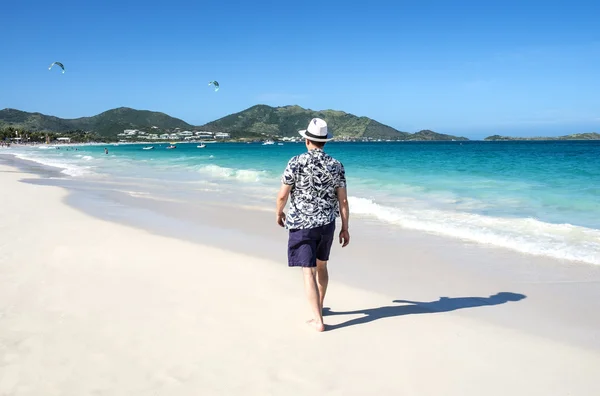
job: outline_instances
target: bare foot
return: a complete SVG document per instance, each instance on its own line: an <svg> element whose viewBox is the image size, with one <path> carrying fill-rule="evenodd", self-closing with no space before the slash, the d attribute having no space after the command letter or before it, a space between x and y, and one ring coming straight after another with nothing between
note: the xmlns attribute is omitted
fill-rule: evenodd
<svg viewBox="0 0 600 396"><path fill-rule="evenodd" d="M323 323L318 323L316 320L312 319L306 322L309 326L314 327L315 330L319 332L323 332L325 329L325 327Z"/></svg>

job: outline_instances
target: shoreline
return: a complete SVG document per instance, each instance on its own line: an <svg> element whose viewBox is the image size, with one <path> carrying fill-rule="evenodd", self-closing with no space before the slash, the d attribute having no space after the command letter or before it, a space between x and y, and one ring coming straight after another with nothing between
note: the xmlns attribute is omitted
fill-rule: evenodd
<svg viewBox="0 0 600 396"><path fill-rule="evenodd" d="M78 146L119 145L137 145L170 144L174 142L176 144L193 144L204 143L208 144L219 143L234 143L257 144L270 139L264 138L259 138L255 139L249 138L242 138L234 140L199 140L181 141L176 139L172 140L125 141L95 142L76 142L72 143L54 142L47 144L44 142L37 142L33 144L10 143L16 147L25 146ZM396 143L453 143L457 144L470 143L504 143L525 142L529 143L534 142L546 143L550 142L554 143L567 142L599 142L600 138L592 139L563 139L550 137L541 139L533 138L526 138L522 139L518 138L510 139L486 139L452 140L419 140L415 139L409 140L346 140L341 139L331 143ZM300 140L274 140L278 143L283 143L296 144L303 142Z"/></svg>
<svg viewBox="0 0 600 396"><path fill-rule="evenodd" d="M469 210L469 199L465 199L466 210L453 211L434 206L426 210L418 206L428 202L419 202L409 195L408 199L417 202L416 206L403 207L401 198L396 202L384 193L379 196L371 197L369 190L362 189L349 197L351 209L356 217L369 221L379 222L382 228L389 228L402 233L408 230L425 235L452 239L459 243L474 243L552 260L566 260L577 265L600 265L600 253L596 241L600 232L597 225L581 219L571 222L567 219L556 221L551 213L539 219L526 211L517 217L503 216L501 209L486 213ZM267 183L273 175L264 176L268 171L253 168L240 170L230 165L193 164L190 171L169 174L169 170L140 166L145 171L142 183L133 183L134 179L124 174L113 174L113 168L87 153L80 153L84 160L74 164L69 158L64 162L49 155L44 158L30 158L33 151L12 152L17 161L32 161L45 166L60 168L63 174L77 177L78 182L85 183L89 178L120 179L119 184L124 185L131 182L133 186L156 192L168 184L174 190L190 188L195 191L188 199L204 199L195 195L199 191L193 183L200 180L204 181L205 189L237 191L241 192L239 199L231 204L239 206L242 199L262 200L262 205L270 208L271 202L265 193L268 189L271 195L276 194L275 184ZM565 230L579 235L578 239L568 239L564 234ZM154 178L154 172L163 172L164 178ZM255 178L256 185L244 183ZM444 202L445 197L434 197ZM100 164L98 173L93 169ZM475 205L486 205L476 201ZM227 195L221 196L229 201Z"/></svg>
<svg viewBox="0 0 600 396"><path fill-rule="evenodd" d="M1 224L0 286L0 362L0 393L15 395L67 395L118 394L136 395L249 394L330 394L359 395L367 394L532 395L597 394L600 390L596 377L600 350L577 345L567 337L560 340L514 327L495 324L484 316L464 313L487 311L491 316L506 316L517 322L522 309L541 297L535 290L501 290L502 281L493 286L470 282L462 263L455 263L454 276L420 283L419 277L437 266L427 251L405 252L421 263L402 263L401 293L366 291L341 282L342 271L356 271L351 256L369 253L357 248L369 238L368 230L356 234L354 251L335 249L332 258L332 277L326 302L328 331L318 334L302 323L308 314L302 290L301 275L280 262L208 245L212 234L204 235L205 244L178 239L117 222L111 217L98 218L71 206L74 199L90 202L89 192L71 192L63 187L40 185L42 177L0 164L0 184L10 187L0 197L3 208L10 207ZM223 233L232 247L244 241L225 224ZM109 205L101 199L95 202L107 212L132 209L126 205ZM376 276L385 263L371 263L371 272L360 271L363 277ZM256 240L272 241L267 227L256 229ZM454 288L463 290L437 302L441 292ZM485 297L503 291L509 295L507 302ZM397 299L424 301L420 303L392 302ZM510 301L520 291L527 298ZM204 230L215 230L210 220ZM31 239L36 241L36 249L29 249Z"/></svg>

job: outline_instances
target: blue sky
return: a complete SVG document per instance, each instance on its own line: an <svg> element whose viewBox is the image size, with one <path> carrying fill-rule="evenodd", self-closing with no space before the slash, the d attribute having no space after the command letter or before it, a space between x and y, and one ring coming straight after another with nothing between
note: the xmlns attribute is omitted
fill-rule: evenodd
<svg viewBox="0 0 600 396"><path fill-rule="evenodd" d="M276 106L294 104L313 109L336 109L372 118L406 132L425 129L477 138L496 133L515 135L553 135L600 130L600 1L466 1L432 0L351 2L322 0L297 2L249 1L77 1L65 0L58 2L18 0L3 5L3 28L0 46L4 61L0 63L0 108L7 107L70 118L93 115L120 106L160 111L194 124L201 124L260 103ZM47 68L54 60L65 63L66 74ZM207 84L214 79L220 82L221 90L215 93Z"/></svg>

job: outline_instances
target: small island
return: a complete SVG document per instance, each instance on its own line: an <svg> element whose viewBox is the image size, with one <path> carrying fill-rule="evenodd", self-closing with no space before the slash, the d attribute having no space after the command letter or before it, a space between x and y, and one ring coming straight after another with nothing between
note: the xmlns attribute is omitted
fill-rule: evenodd
<svg viewBox="0 0 600 396"><path fill-rule="evenodd" d="M568 140L600 140L600 133L581 133L561 136L555 137L510 137L498 135L489 136L484 139L486 141L555 141L559 140L563 141Z"/></svg>

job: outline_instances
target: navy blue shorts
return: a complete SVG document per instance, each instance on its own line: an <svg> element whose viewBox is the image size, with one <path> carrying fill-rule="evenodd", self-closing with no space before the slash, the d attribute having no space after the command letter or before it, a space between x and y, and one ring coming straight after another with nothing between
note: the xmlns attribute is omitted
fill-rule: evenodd
<svg viewBox="0 0 600 396"><path fill-rule="evenodd" d="M325 225L308 229L297 229L289 231L288 252L288 265L291 267L316 267L316 260L326 261L329 260L329 256L334 236L335 226L335 221Z"/></svg>

